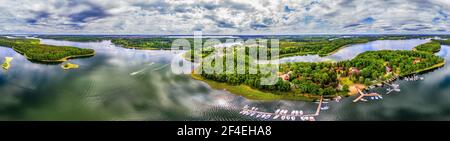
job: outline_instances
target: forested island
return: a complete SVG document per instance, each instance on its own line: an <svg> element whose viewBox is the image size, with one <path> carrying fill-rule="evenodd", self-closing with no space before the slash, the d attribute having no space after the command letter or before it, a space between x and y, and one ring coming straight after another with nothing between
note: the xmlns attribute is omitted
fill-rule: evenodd
<svg viewBox="0 0 450 141"><path fill-rule="evenodd" d="M450 39L445 39L447 40L432 40L438 42L443 45L450 45Z"/></svg>
<svg viewBox="0 0 450 141"><path fill-rule="evenodd" d="M323 96L327 97L344 96L350 95L350 89L355 86L359 86L366 87L371 85L378 84L395 77L399 77L419 73L440 67L444 65L444 59L432 54L440 50L440 43L433 41L417 46L414 51L392 51L388 50L376 51L368 51L360 54L352 60L337 62L314 62L312 63L306 62L287 63L279 65L278 80L275 85L260 85L260 78L268 75L259 74L248 74L249 66L248 64L252 59L247 56L245 68L239 68L235 65L235 70L241 69L245 69L246 74L228 73L222 73L214 72L213 74L204 72L199 74L193 73L193 78L207 82L213 87L219 89L225 89L233 93L254 99L261 99L265 100L278 99L305 100L313 100ZM203 70L213 68L206 68L201 64ZM209 67L215 67L215 62ZM249 46L244 48L248 50ZM321 46L316 47L321 49Z"/></svg>
<svg viewBox="0 0 450 141"><path fill-rule="evenodd" d="M50 45L40 44L40 40L36 39L14 38L8 38L0 37L0 46L9 47L21 54L25 56L28 60L33 61L45 63L59 63L67 61L67 59L81 57L87 57L95 55L95 51L92 49L84 49L75 47L63 46L56 46Z"/></svg>
<svg viewBox="0 0 450 141"><path fill-rule="evenodd" d="M414 48L415 51L421 51L431 53L435 53L440 51L441 46L440 42L439 42L435 40L432 41L421 45L420 45Z"/></svg>
<svg viewBox="0 0 450 141"><path fill-rule="evenodd" d="M112 39L111 42L122 47L127 48L143 49L152 50L167 49L171 49L172 41L173 43L174 39L168 38L119 38L117 39Z"/></svg>
<svg viewBox="0 0 450 141"><path fill-rule="evenodd" d="M110 37L96 36L83 35L85 36L68 35L39 35L41 36L37 36L37 38L47 39L60 40L65 41L82 42L100 42L104 40L108 40L113 38Z"/></svg>

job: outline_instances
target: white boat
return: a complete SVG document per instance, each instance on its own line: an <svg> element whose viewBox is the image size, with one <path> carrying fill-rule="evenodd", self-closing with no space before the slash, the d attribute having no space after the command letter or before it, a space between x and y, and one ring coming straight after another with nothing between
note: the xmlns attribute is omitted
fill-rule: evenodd
<svg viewBox="0 0 450 141"><path fill-rule="evenodd" d="M290 120L290 116L286 116L286 119L289 120Z"/></svg>
<svg viewBox="0 0 450 141"><path fill-rule="evenodd" d="M305 119L305 117L301 116L300 118L303 122Z"/></svg>
<svg viewBox="0 0 450 141"><path fill-rule="evenodd" d="M374 98L377 100L380 98L377 96Z"/></svg>
<svg viewBox="0 0 450 141"><path fill-rule="evenodd" d="M367 100L363 98L361 99L360 100L360 101L367 102Z"/></svg>
<svg viewBox="0 0 450 141"><path fill-rule="evenodd" d="M374 100L374 97L369 97L373 100Z"/></svg>
<svg viewBox="0 0 450 141"><path fill-rule="evenodd" d="M278 115L276 115L272 118L275 119L276 119L280 116Z"/></svg>
<svg viewBox="0 0 450 141"><path fill-rule="evenodd" d="M275 112L275 114L278 114L280 111L280 109L277 109Z"/></svg>
<svg viewBox="0 0 450 141"><path fill-rule="evenodd" d="M257 114L256 118L257 116L257 118L261 117L261 114Z"/></svg>
<svg viewBox="0 0 450 141"><path fill-rule="evenodd" d="M284 120L286 118L283 114L283 116L281 116L281 120Z"/></svg>
<svg viewBox="0 0 450 141"><path fill-rule="evenodd" d="M383 97L381 95L377 97L381 98L379 99L383 99Z"/></svg>
<svg viewBox="0 0 450 141"><path fill-rule="evenodd" d="M291 120L295 121L296 117L294 115L293 117L292 115Z"/></svg>

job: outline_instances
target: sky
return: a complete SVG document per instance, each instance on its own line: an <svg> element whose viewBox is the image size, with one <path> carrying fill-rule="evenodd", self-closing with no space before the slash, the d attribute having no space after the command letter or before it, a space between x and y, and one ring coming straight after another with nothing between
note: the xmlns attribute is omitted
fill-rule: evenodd
<svg viewBox="0 0 450 141"><path fill-rule="evenodd" d="M231 35L240 34L269 34L282 35L291 34L295 35L302 34L343 34L366 33L439 33L446 34L450 32L450 24L449 20L450 10L450 0L72 0L68 1L58 0L0 0L0 33L35 33L58 34L184 34L192 34L196 31L201 31L205 34Z"/></svg>

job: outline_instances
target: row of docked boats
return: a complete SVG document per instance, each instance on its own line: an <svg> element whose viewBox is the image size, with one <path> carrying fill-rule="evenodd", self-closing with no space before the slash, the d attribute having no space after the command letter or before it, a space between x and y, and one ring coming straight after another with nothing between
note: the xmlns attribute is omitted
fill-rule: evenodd
<svg viewBox="0 0 450 141"><path fill-rule="evenodd" d="M413 75L409 77L404 77L404 80L407 81L413 81L424 80L424 78L422 77L420 77L416 75Z"/></svg>
<svg viewBox="0 0 450 141"><path fill-rule="evenodd" d="M315 120L314 116L308 115L304 115L304 112L301 110L294 110L290 111L286 109L278 109L273 112L275 113L271 113L258 111L260 109L256 107L251 107L247 105L245 105L239 113L242 115L254 117L261 119L267 120L271 119L274 120L293 121L299 120L304 121L315 121Z"/></svg>

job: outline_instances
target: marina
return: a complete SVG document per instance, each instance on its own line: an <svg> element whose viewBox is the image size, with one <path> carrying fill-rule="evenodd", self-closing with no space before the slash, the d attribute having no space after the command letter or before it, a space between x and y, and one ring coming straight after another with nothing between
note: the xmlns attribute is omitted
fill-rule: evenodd
<svg viewBox="0 0 450 141"><path fill-rule="evenodd" d="M330 107L326 106L327 108L322 107L323 103L324 104L329 102L324 102L324 101L323 97L318 101L318 105L315 113L310 114L306 114L301 110L297 110L279 109L275 110L273 113L267 112L259 111L259 108L255 107L250 107L249 105L245 105L239 113L242 115L249 116L253 117L254 116L257 118L265 120L280 120L285 121L283 120L290 121L288 120L293 121L299 120L304 121L316 121L315 117L319 115L321 110L326 110Z"/></svg>
<svg viewBox="0 0 450 141"><path fill-rule="evenodd" d="M239 113L245 116L255 117L259 119L268 120L296 121L298 120L303 121L315 121L316 117L320 115L320 111L324 111L329 109L331 107L327 104L330 102L330 99L324 99L322 96L319 101L316 102L318 105L315 113L305 114L303 110L276 109L274 112L266 112L260 111L258 107L250 107L249 105L245 105ZM378 84L369 86L367 89L363 89L357 88L359 96L352 100L353 103L362 102L366 102L369 100L382 100L383 98L381 94L377 93L369 93L363 92L374 89L377 87L384 87L384 86L388 87L385 94L389 94L393 92L401 92L400 85L393 82L397 80L412 81L424 80L424 77L420 77L414 74L414 75L408 77L404 77L401 79L397 76ZM336 104L342 100L342 96L338 96L332 99Z"/></svg>

